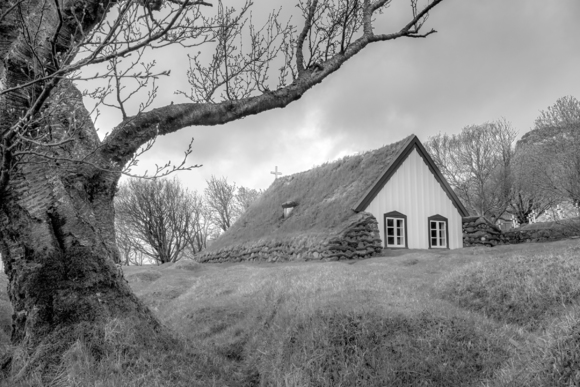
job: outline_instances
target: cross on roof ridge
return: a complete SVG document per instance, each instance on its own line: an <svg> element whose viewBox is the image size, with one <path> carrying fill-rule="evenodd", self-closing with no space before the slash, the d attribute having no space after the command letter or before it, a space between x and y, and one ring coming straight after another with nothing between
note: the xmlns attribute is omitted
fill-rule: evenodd
<svg viewBox="0 0 580 387"><path fill-rule="evenodd" d="M277 179L278 175L282 175L282 173L278 171L278 167L276 165L275 167L275 171L270 172L270 173L275 175L275 180Z"/></svg>

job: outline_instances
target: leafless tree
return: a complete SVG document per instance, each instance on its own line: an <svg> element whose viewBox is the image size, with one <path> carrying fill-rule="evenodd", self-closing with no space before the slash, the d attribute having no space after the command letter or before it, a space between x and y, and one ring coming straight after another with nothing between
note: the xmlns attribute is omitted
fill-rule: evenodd
<svg viewBox="0 0 580 387"><path fill-rule="evenodd" d="M517 145L517 157L521 160L518 172L518 178L525 187L526 191L545 198L549 207L566 200L574 204L580 202L580 103L576 98L569 96L558 99L555 104L540 112L533 129L524 135Z"/></svg>
<svg viewBox="0 0 580 387"><path fill-rule="evenodd" d="M229 183L226 177L218 178L212 175L206 182L207 186L205 190L205 200L210 211L212 221L220 230L225 231L230 228L233 224L259 196L261 192L257 190L245 187L237 187L235 183Z"/></svg>
<svg viewBox="0 0 580 387"><path fill-rule="evenodd" d="M211 212L214 224L224 231L228 230L234 222L238 213L236 199L236 194L237 188L235 183L229 183L226 177L218 178L212 175L207 181L206 179L207 187L204 192L207 204Z"/></svg>
<svg viewBox="0 0 580 387"><path fill-rule="evenodd" d="M444 176L469 210L475 214L497 219L505 213L509 206L513 191L513 176L511 168L513 156L513 146L516 136L516 132L508 121L503 119L493 122L465 127L458 135L441 134L429 138L426 147Z"/></svg>
<svg viewBox="0 0 580 387"><path fill-rule="evenodd" d="M175 262L181 258L184 250L188 245L195 229L199 213L197 197L181 186L180 182L175 179L160 179L148 180L132 179L120 187L115 203L116 213L120 223L131 229L131 233L125 233L124 235L132 238L131 248L149 258L158 264Z"/></svg>
<svg viewBox="0 0 580 387"><path fill-rule="evenodd" d="M529 191L522 189L522 185L515 183L515 190L510 202L509 213L515 216L520 225L529 222L529 215L535 212L536 216L541 215L558 203L553 196L544 195L546 193L535 189L531 191Z"/></svg>
<svg viewBox="0 0 580 387"><path fill-rule="evenodd" d="M533 146L523 145L519 142L515 149L514 160L512 164L512 169L514 178L513 185L513 194L511 198L509 212L515 216L520 224L527 223L529 215L534 212L539 216L560 201L560 195L556 195L545 187L541 171L545 168L544 162L534 154L538 150L534 150Z"/></svg>
<svg viewBox="0 0 580 387"><path fill-rule="evenodd" d="M565 96L557 100L555 104L540 112L539 116L536 120L534 129L536 130L547 129L564 128L576 125L580 122L580 101L572 96Z"/></svg>
<svg viewBox="0 0 580 387"><path fill-rule="evenodd" d="M245 187L239 187L235 196L236 201L238 210L238 218L242 214L259 198L263 191Z"/></svg>
<svg viewBox="0 0 580 387"><path fill-rule="evenodd" d="M150 311L136 299L114 265L119 253L115 241L113 200L121 173L129 173L138 156L158 137L193 125L219 125L290 104L323 80L371 43L402 38L425 38L436 31L423 29L429 14L442 0L410 0L409 19L392 32L374 31L374 20L389 7L391 0L297 0L303 19L300 28L280 20L280 12L273 12L262 27L254 25L249 17L251 3L237 4L237 10L216 1L212 10L210 0L5 0L0 3L0 251L9 278L10 296L14 311L12 341L25 355L10 363L13 374L23 375L43 364L57 364L64 348L79 336L96 339L86 345L99 347L99 325L111 318L128 317L161 329ZM215 51L206 62L204 55L190 54L189 89L181 92L192 101L153 108L159 78L168 74L167 70L156 71L155 63L144 60L149 51L172 45L190 49L204 44ZM95 100L94 115L104 104L118 108L122 119L104 139L99 137L77 84L89 78L105 84L84 93ZM189 167L184 164L159 166L153 176ZM106 70L96 70L95 65L106 65Z"/></svg>
<svg viewBox="0 0 580 387"><path fill-rule="evenodd" d="M523 143L519 148L523 162L518 177L534 192L538 192L551 199L552 204L564 201L575 203L580 203L580 120L576 125L570 124L564 127L558 127L551 136L543 137L540 141Z"/></svg>
<svg viewBox="0 0 580 387"><path fill-rule="evenodd" d="M208 242L212 236L216 233L215 226L212 220L212 212L206 202L205 198L196 193L193 198L194 202L194 222L192 223L192 227L189 232L190 234L188 248L188 252L192 255L203 250L208 246Z"/></svg>
<svg viewBox="0 0 580 387"><path fill-rule="evenodd" d="M528 221L528 216L533 210L537 214L542 214L548 209L563 201L575 201L580 191L577 183L580 165L577 155L580 150L578 138L580 118L580 103L576 98L569 96L558 99L555 104L540 112L533 129L523 135L516 145L514 160L512 168L514 179L513 193L509 211L517 217L519 222L523 223Z"/></svg>
<svg viewBox="0 0 580 387"><path fill-rule="evenodd" d="M141 243L139 238L132 227L126 222L124 218L116 216L115 221L116 240L119 251L119 263L126 266L133 265L141 266L145 262L147 261L139 247Z"/></svg>
<svg viewBox="0 0 580 387"><path fill-rule="evenodd" d="M203 197L196 192L190 192L186 189L176 180L154 181L142 181L135 179L120 186L115 202L117 215L115 221L117 244L120 254L120 263L127 265L141 265L145 262L158 264L176 261L184 256L191 256L207 247L207 242L214 232L214 227L210 211Z"/></svg>

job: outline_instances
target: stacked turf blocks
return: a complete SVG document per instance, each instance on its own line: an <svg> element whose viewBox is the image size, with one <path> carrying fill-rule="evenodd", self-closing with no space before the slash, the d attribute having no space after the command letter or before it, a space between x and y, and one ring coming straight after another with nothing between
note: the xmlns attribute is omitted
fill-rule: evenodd
<svg viewBox="0 0 580 387"><path fill-rule="evenodd" d="M502 232L500 228L496 226L484 217L476 216L463 218L463 247L480 246L488 246L490 247L498 245L523 243L552 241L576 237L580 228L564 224L559 224L555 222L537 223L533 225L535 227L527 226L512 229L506 232Z"/></svg>

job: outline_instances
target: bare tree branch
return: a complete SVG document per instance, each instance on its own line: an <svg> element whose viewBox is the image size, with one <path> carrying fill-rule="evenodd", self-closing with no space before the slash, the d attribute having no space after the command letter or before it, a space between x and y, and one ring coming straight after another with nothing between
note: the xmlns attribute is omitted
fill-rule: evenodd
<svg viewBox="0 0 580 387"><path fill-rule="evenodd" d="M315 11L318 5L318 0L309 0L305 8L308 10L305 20L304 26L299 36L297 41L296 52L296 64L298 71L298 76L304 72L305 68L303 53L303 48L305 40L308 34L311 30Z"/></svg>
<svg viewBox="0 0 580 387"><path fill-rule="evenodd" d="M4 12L0 15L0 23L2 23L3 19L5 19L7 15L17 8L18 6L22 4L25 0L19 0L13 4Z"/></svg>

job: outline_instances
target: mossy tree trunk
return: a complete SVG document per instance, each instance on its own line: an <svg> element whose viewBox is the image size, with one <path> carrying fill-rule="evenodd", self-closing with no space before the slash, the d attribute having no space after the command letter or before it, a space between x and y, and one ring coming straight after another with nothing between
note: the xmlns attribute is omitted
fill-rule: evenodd
<svg viewBox="0 0 580 387"><path fill-rule="evenodd" d="M29 154L16 165L0 199L0 247L5 271L9 280L8 293L14 309L12 340L17 347L30 349L27 354L30 360L18 366L57 363L60 355L71 343L80 338L86 340L89 347L94 344L95 355L99 354L98 344L102 339L102 328L110 319L117 318L142 320L155 329L159 328L159 324L150 311L134 296L122 274L117 268L119 254L115 242L113 201L120 174L102 171L107 165L106 160L90 156L99 140L84 108L80 104L83 98L72 86L63 83L54 97L62 104L61 94L66 93L69 97L61 108L66 113L50 124L53 133L61 132L71 125L70 112L74 111L82 125L74 142L65 150L59 150L59 159L49 160L45 157ZM91 163L77 163L69 161L84 156Z"/></svg>

